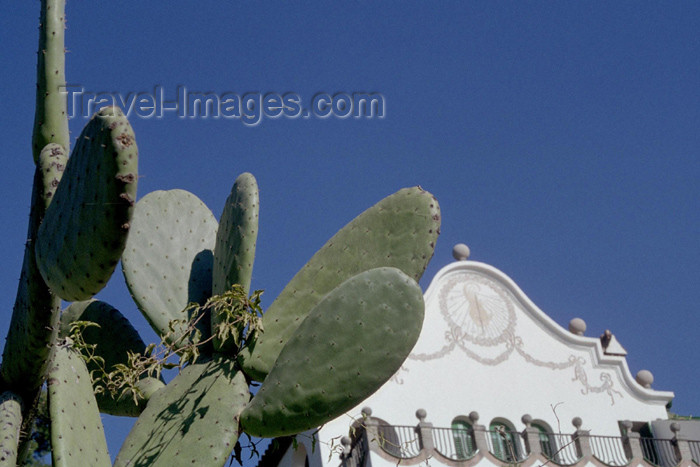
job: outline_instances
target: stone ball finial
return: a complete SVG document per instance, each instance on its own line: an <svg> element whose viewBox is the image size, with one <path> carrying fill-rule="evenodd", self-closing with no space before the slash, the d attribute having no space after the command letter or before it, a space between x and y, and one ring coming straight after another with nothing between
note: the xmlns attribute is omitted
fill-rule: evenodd
<svg viewBox="0 0 700 467"><path fill-rule="evenodd" d="M527 427L529 428L530 427L533 420L531 415L529 414L524 414L521 419L522 423Z"/></svg>
<svg viewBox="0 0 700 467"><path fill-rule="evenodd" d="M479 419L479 416L478 412L474 411L473 411L469 413L469 418L472 423L475 424L477 423Z"/></svg>
<svg viewBox="0 0 700 467"><path fill-rule="evenodd" d="M340 441L340 442L342 446L342 452L340 455L341 459L344 459L350 456L352 448L352 442L351 438L347 436L343 436Z"/></svg>
<svg viewBox="0 0 700 467"><path fill-rule="evenodd" d="M467 260L470 255L470 250L467 245L463 243L459 243L454 246L452 253L454 258L459 261Z"/></svg>
<svg viewBox="0 0 700 467"><path fill-rule="evenodd" d="M581 428L582 424L582 419L579 417L574 417L572 420L572 425L578 430Z"/></svg>
<svg viewBox="0 0 700 467"><path fill-rule="evenodd" d="M633 424L630 420L625 420L621 422L622 427L628 432L632 430Z"/></svg>
<svg viewBox="0 0 700 467"><path fill-rule="evenodd" d="M636 375L635 379L639 384L645 388L650 388L654 380L653 374L648 370L640 370Z"/></svg>
<svg viewBox="0 0 700 467"><path fill-rule="evenodd" d="M367 406L362 408L361 412L363 415L364 416L368 418L372 416L372 409L369 407Z"/></svg>
<svg viewBox="0 0 700 467"><path fill-rule="evenodd" d="M569 323L569 331L574 334L581 336L583 336L585 332L587 327L585 321L580 318L573 318Z"/></svg>
<svg viewBox="0 0 700 467"><path fill-rule="evenodd" d="M421 408L422 409L418 409L415 413L415 415L419 420L420 422L424 422L426 417L427 417L427 413L426 410Z"/></svg>
<svg viewBox="0 0 700 467"><path fill-rule="evenodd" d="M670 425L670 429L674 434L675 436L681 429L681 427L679 423L677 422L672 422Z"/></svg>

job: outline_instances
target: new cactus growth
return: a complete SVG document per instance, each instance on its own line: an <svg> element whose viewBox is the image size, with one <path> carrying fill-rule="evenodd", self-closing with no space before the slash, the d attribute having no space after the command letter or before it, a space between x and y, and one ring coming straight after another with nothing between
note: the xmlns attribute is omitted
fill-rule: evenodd
<svg viewBox="0 0 700 467"><path fill-rule="evenodd" d="M219 221L197 196L182 190L154 191L135 203L138 153L132 128L119 108L103 108L86 126L67 162L68 146L65 96L56 91L65 84L63 50L64 0L43 0L33 160L36 165L28 240L18 292L0 371L0 466L15 464L21 443L19 426L31 426L32 409L43 381L48 381L54 464L59 465L109 465L109 459L99 412L139 417L116 459L116 465L224 465L242 433L257 436L293 435L331 420L365 399L395 373L416 342L423 320L423 298L417 283L432 256L440 225L440 211L434 196L418 187L403 189L374 205L338 232L301 269L260 317L260 291L250 292L258 229L259 196L256 179L247 172L236 178ZM92 297L106 285L119 259L133 300L170 352L160 362L120 311ZM159 377L160 368L177 352L181 357L179 374L166 385ZM251 398L249 383L261 380L261 389ZM60 299L73 302L60 315ZM149 361L149 367L136 368L137 361Z"/></svg>

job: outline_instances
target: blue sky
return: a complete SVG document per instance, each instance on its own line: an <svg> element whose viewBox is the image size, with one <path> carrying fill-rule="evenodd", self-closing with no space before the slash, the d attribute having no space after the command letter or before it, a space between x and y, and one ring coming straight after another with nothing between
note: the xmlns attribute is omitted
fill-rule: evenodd
<svg viewBox="0 0 700 467"><path fill-rule="evenodd" d="M610 328L627 350L632 374L645 367L655 374L654 388L675 391L674 412L700 415L700 359L697 348L700 271L700 59L700 4L693 2L343 2L192 2L177 0L165 3L128 0L117 2L68 2L67 81L90 92L149 93L158 85L173 100L179 86L202 93L296 93L307 109L316 93L381 93L385 104L384 118L263 118L257 126L244 125L239 119L185 118L167 112L162 119L131 117L140 151L139 196L158 189L184 188L198 195L218 217L236 175L252 171L261 187L260 233L252 287L265 289L264 303L269 304L298 269L340 227L381 198L405 186L420 185L438 197L443 213L442 233L426 279L451 260L451 246L462 241L472 248L472 259L492 264L513 278L531 299L563 327L574 317L584 318L593 337ZM6 176L0 190L4 206L0 250L6 254L0 281L3 315L0 331L5 336L21 266L33 168L30 147L33 118L39 2L3 2L0 7L3 71L0 75L0 125ZM100 297L121 309L150 341L155 338L127 295L119 270ZM109 418L105 424L114 455L131 421ZM87 120L77 117L70 124L74 139Z"/></svg>

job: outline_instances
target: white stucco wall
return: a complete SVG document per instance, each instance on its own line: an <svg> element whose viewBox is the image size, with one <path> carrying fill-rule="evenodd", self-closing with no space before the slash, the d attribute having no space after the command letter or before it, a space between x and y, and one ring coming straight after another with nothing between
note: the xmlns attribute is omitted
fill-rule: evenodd
<svg viewBox="0 0 700 467"><path fill-rule="evenodd" d="M471 261L460 261L448 265L437 274L425 294L426 317L420 338L409 358L395 376L376 393L347 414L327 424L319 433L322 459L328 457L324 441L346 434L352 418L360 418L361 407L370 406L374 415L393 425L416 425L415 411L421 407L427 411L427 421L438 427L450 427L455 417L478 411L479 423L487 426L496 418L509 420L518 432L524 428L521 418L526 413L549 426L554 432L573 433L572 418L577 416L583 419L583 428L599 435L620 435L618 420L648 421L667 418L665 406L674 394L644 388L634 381L623 357L605 355L598 338L577 336L562 328L535 306L509 278L491 266Z"/></svg>

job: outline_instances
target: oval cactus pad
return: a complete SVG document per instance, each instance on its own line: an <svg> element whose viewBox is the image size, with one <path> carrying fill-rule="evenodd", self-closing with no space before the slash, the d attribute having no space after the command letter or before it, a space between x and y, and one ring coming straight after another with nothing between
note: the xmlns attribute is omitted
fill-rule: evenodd
<svg viewBox="0 0 700 467"><path fill-rule="evenodd" d="M257 182L251 173L244 173L237 178L228 197L221 217L214 254L213 287L213 293L217 295L225 292L234 284L241 284L246 292L249 292L258 232L259 202L259 196Z"/></svg>
<svg viewBox="0 0 700 467"><path fill-rule="evenodd" d="M257 241L259 209L259 196L257 182L251 173L244 173L237 178L227 199L220 221L214 253L213 280L212 290L214 295L222 294L227 291L235 284L241 284L246 294L249 294ZM232 338L225 344L215 338L214 345L216 351L229 353L233 352L238 343ZM222 319L215 310L211 315L212 329L212 334L216 336L216 327Z"/></svg>
<svg viewBox="0 0 700 467"><path fill-rule="evenodd" d="M418 187L403 189L384 199L358 216L332 237L291 280L263 316L264 333L259 334L253 347L242 350L240 360L244 371L251 377L261 381L269 371L287 340L313 307L329 292L345 280L365 270L380 267L396 267L415 280L419 280L432 257L440 226L440 212L437 200L428 192Z"/></svg>
<svg viewBox="0 0 700 467"><path fill-rule="evenodd" d="M50 364L48 383L49 407L51 422L52 463L57 467L88 466L98 467L111 465L103 428L90 377L85 363L77 351L62 343L53 348L53 358Z"/></svg>
<svg viewBox="0 0 700 467"><path fill-rule="evenodd" d="M357 275L347 280L326 296L310 313L288 341L261 387L249 405L241 414L241 424L245 432L254 436L269 437L289 435L316 427L340 415L362 401L378 389L397 371L417 341L423 323L424 307L422 291L413 279L396 268L377 268Z"/></svg>
<svg viewBox="0 0 700 467"><path fill-rule="evenodd" d="M194 195L184 190L170 190L150 192L137 203L133 217L131 231L122 258L122 268L127 285L137 305L156 332L161 335L168 334L170 320L185 319L183 311L190 302L202 303L211 295L213 252L218 224L214 216L202 201Z"/></svg>
<svg viewBox="0 0 700 467"><path fill-rule="evenodd" d="M120 109L112 106L99 111L86 126L81 134L40 227L35 248L38 266L42 276L53 292L66 301L88 300L103 288L111 276L120 258L129 230L136 195L138 152L132 128Z"/></svg>
<svg viewBox="0 0 700 467"><path fill-rule="evenodd" d="M205 363L199 363L188 366L163 389L153 396L126 439L115 461L115 466L163 466L170 467L190 465L209 466L223 466L233 450L239 436L238 415L249 399L248 386L242 373L236 370L234 361L223 356Z"/></svg>

